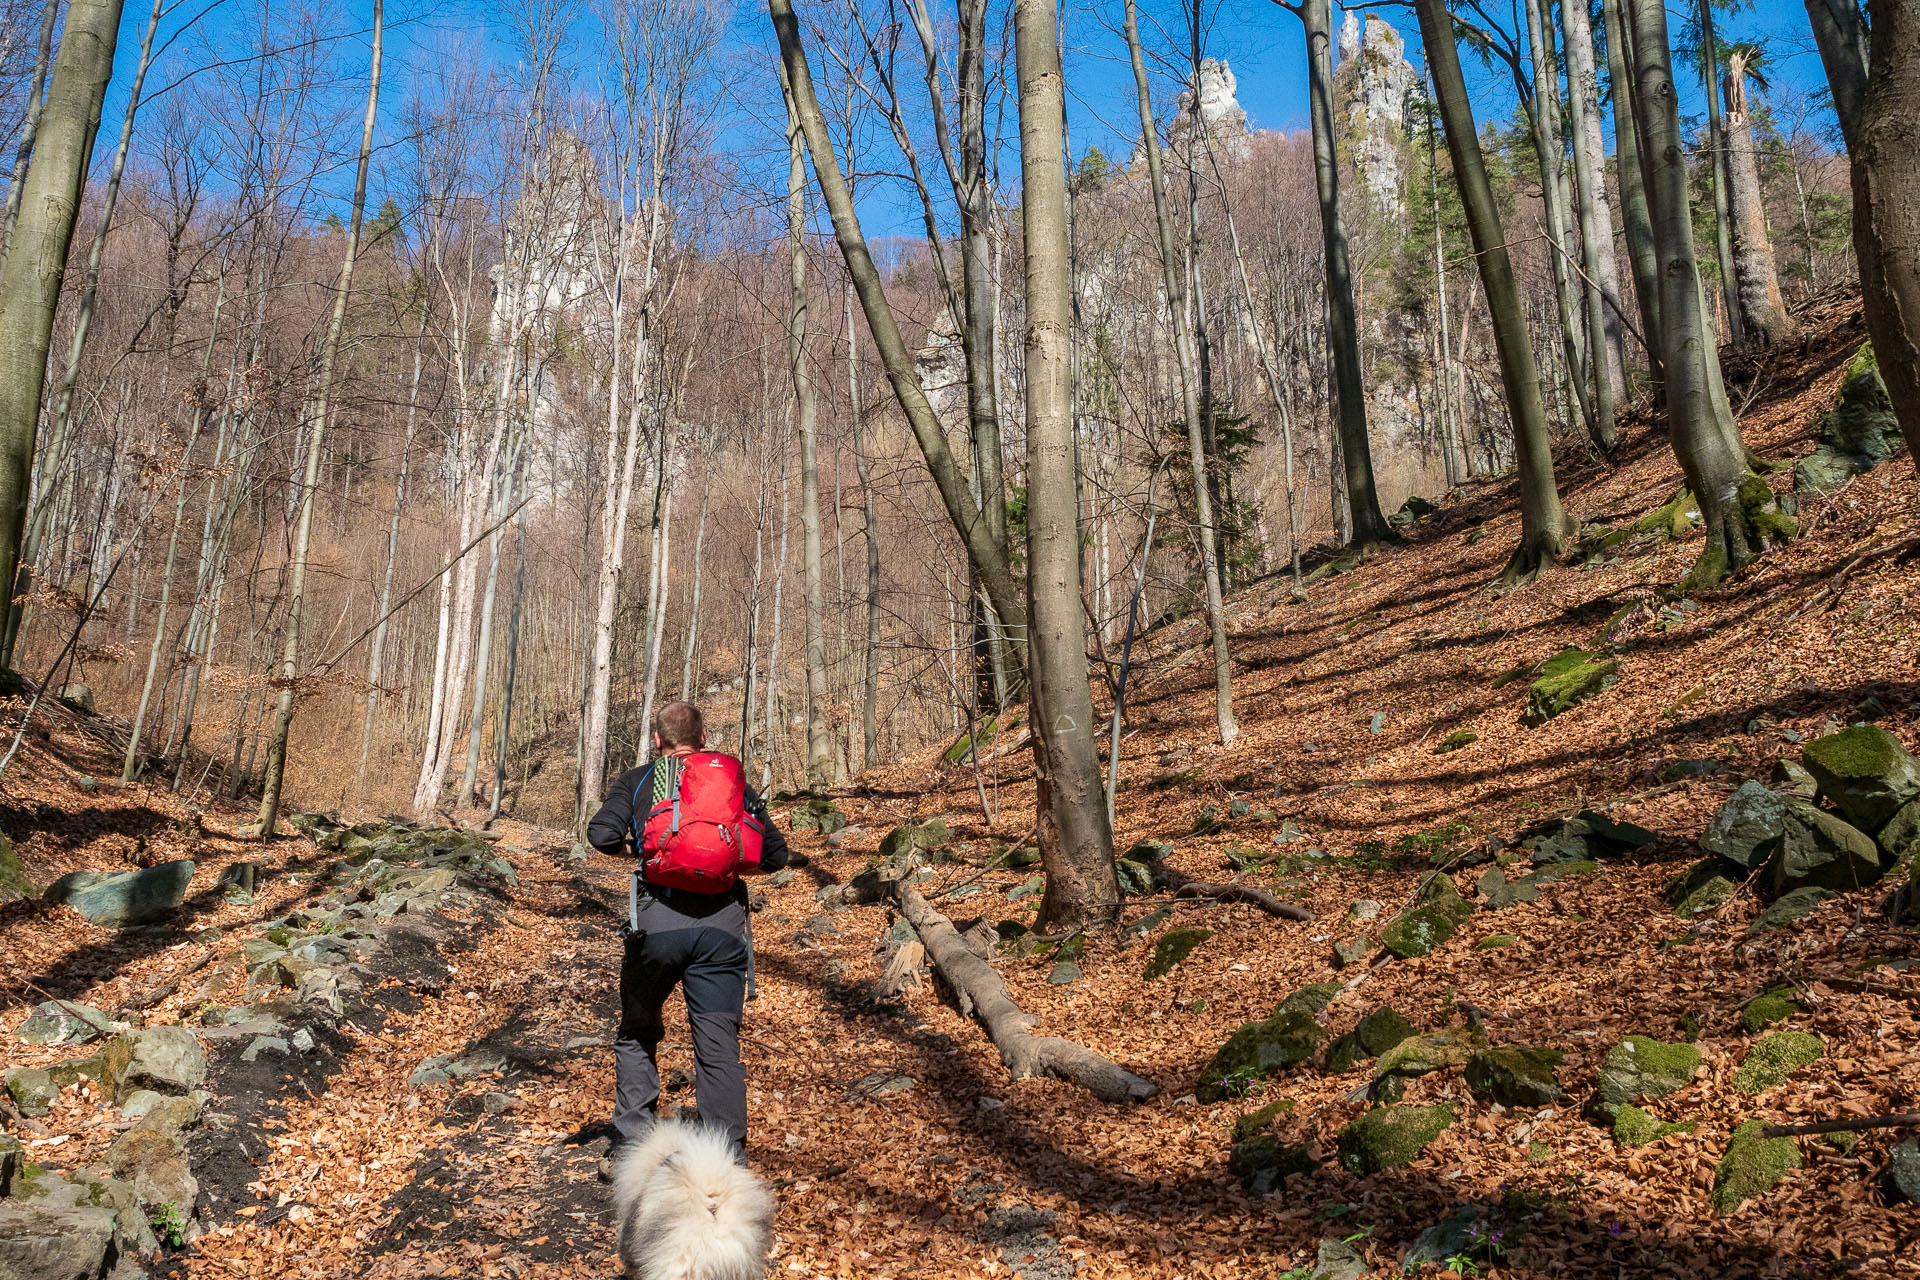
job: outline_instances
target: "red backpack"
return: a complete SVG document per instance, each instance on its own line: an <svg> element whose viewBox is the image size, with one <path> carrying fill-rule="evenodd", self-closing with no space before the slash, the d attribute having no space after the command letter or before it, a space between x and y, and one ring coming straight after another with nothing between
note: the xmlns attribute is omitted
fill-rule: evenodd
<svg viewBox="0 0 1920 1280"><path fill-rule="evenodd" d="M679 776L672 793L658 802L641 819L639 793L635 799L635 823L639 825L643 872L649 884L707 894L725 894L735 887L739 868L759 866L764 832L758 821L744 810L746 785L741 761L721 752L697 752L680 757L667 757L655 762L654 769L677 763ZM651 794L653 772L650 768L638 790Z"/></svg>

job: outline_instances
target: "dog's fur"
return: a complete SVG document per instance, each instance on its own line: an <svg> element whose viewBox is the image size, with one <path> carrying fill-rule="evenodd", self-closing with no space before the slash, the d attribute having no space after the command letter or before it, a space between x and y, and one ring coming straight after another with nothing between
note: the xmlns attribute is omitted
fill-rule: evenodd
<svg viewBox="0 0 1920 1280"><path fill-rule="evenodd" d="M767 1188L751 1171L735 1162L732 1146L723 1131L675 1120L660 1120L643 1139L619 1157L613 1181L620 1254L628 1276L638 1280L756 1280L764 1274L775 1202Z"/></svg>

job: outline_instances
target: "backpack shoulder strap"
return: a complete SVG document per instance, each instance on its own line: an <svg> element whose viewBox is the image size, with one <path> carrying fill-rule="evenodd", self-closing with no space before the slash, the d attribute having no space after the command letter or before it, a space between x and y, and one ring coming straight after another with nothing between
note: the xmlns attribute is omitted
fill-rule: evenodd
<svg viewBox="0 0 1920 1280"><path fill-rule="evenodd" d="M630 802L630 822L637 847L643 836L646 818L649 806L643 807L642 796L648 787L658 761L649 763L636 784Z"/></svg>

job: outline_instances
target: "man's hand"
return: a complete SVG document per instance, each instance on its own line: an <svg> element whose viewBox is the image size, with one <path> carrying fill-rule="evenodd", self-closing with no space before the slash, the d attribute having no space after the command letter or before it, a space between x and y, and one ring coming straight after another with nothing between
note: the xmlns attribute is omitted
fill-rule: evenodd
<svg viewBox="0 0 1920 1280"><path fill-rule="evenodd" d="M810 860L803 852L789 847L787 866L791 867L802 868L810 865Z"/></svg>

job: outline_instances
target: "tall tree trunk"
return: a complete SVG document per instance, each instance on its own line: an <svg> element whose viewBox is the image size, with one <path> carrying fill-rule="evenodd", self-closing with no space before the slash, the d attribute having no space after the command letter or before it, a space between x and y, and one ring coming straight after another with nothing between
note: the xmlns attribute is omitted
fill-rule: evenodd
<svg viewBox="0 0 1920 1280"><path fill-rule="evenodd" d="M1339 197L1339 178L1332 103L1332 33L1330 0L1303 0L1297 11L1305 28L1308 67L1310 122L1324 251L1328 343L1345 499L1350 515L1347 538L1360 548L1391 541L1396 537L1379 507L1372 465L1349 248Z"/></svg>
<svg viewBox="0 0 1920 1280"><path fill-rule="evenodd" d="M777 708L779 688L778 667L781 647L783 594L787 574L788 538L791 523L790 504L790 478L784 456L782 460L780 533L778 557L774 567L774 583L772 603L772 625L767 670L766 707L767 740L761 783L762 793L771 791L775 754L780 741L785 735L786 726Z"/></svg>
<svg viewBox="0 0 1920 1280"><path fill-rule="evenodd" d="M478 799L479 767L483 744L484 721L492 672L493 635L500 566L505 535L502 522L505 512L511 510L518 454L524 446L517 440L513 446L513 459L501 471L496 485L497 497L488 507L486 519L492 530L488 538L488 560L480 608L479 630L472 667L472 693L469 715L466 758L456 801L459 805L473 805Z"/></svg>
<svg viewBox="0 0 1920 1280"><path fill-rule="evenodd" d="M1218 527L1212 499L1200 394L1196 329L1181 254L1176 246L1173 214L1168 197L1150 91L1139 35L1136 0L1125 0L1126 36L1133 68L1137 103L1156 216L1163 278L1178 367L1194 497L1197 530L1214 669L1216 728L1221 743L1231 744L1240 732L1232 710L1231 669L1217 541ZM1028 346L1035 343L1034 320L1028 317ZM1060 340L1070 345L1070 330ZM1070 327L1071 298L1067 297ZM1080 576L1076 557L1075 580Z"/></svg>
<svg viewBox="0 0 1920 1280"><path fill-rule="evenodd" d="M371 744L383 691L385 649L401 522L412 460L411 448L417 429L418 399L428 307L423 296L420 327L416 334L402 455L389 525L384 571L375 613L376 623L370 642L367 682L368 690L355 783L355 794L364 797Z"/></svg>
<svg viewBox="0 0 1920 1280"><path fill-rule="evenodd" d="M507 761L511 743L512 710L517 681L522 615L525 590L527 512L523 504L517 519L515 583L511 607L505 669L496 720L495 767L489 817L497 817L502 809L507 773Z"/></svg>
<svg viewBox="0 0 1920 1280"><path fill-rule="evenodd" d="M0 215L0 262L4 262L18 214L44 102L44 93L48 69L52 61L53 39L57 18L62 6L61 0L45 0L36 42L36 57L26 96L26 108L22 121L4 213Z"/></svg>
<svg viewBox="0 0 1920 1280"><path fill-rule="evenodd" d="M682 677L679 697L683 702L691 699L696 695L695 679L705 671L698 655L700 632L705 542L716 452L710 449L704 458L703 479L691 571L689 614L684 645Z"/></svg>
<svg viewBox="0 0 1920 1280"><path fill-rule="evenodd" d="M661 487L656 491L653 547L650 557L650 575L648 604L644 619L641 716L636 765L645 763L652 751L652 728L658 685L658 676L670 584L669 566L672 504L675 496L672 473L674 455L668 454L661 459Z"/></svg>
<svg viewBox="0 0 1920 1280"><path fill-rule="evenodd" d="M839 761L835 735L829 722L824 585L817 437L817 401L806 350L808 315L807 254L805 242L805 162L797 115L790 91L786 96L788 154L787 222L791 286L786 332L790 376L795 395L800 452L804 617L804 666L806 689L807 781L816 789L841 782L845 770Z"/></svg>
<svg viewBox="0 0 1920 1280"><path fill-rule="evenodd" d="M863 436L863 409L859 390L857 338L853 314L854 289L849 283L844 294L845 320L848 338L848 374L854 459L863 502L863 531L866 554L866 632L861 710L863 751L861 769L873 768L879 761L877 714L882 636L880 598L880 558L877 534L877 505L870 465Z"/></svg>
<svg viewBox="0 0 1920 1280"><path fill-rule="evenodd" d="M1014 18L1020 124L1023 222L1026 245L1026 348L1029 505L1028 538L1028 614L1033 629L1029 647L1038 842L1047 879L1040 918L1050 927L1070 929L1111 924L1119 912L1119 895L1094 733L1096 728L1088 679L1070 389L1072 370L1072 305L1064 154L1064 85L1056 30L1057 12L1052 0L1017 0Z"/></svg>
<svg viewBox="0 0 1920 1280"><path fill-rule="evenodd" d="M1665 324L1665 389L1673 446L1705 521L1707 542L1686 581L1693 587L1711 586L1755 556L1768 538L1792 536L1794 521L1776 511L1766 482L1748 471L1720 378L1718 354L1707 325L1704 289L1698 272L1688 197L1686 161L1663 0L1630 0L1637 112L1646 145L1649 197L1662 284L1661 309Z"/></svg>
<svg viewBox="0 0 1920 1280"><path fill-rule="evenodd" d="M205 421L205 384L209 371L223 305L225 281L221 275L199 378L201 393L196 395L191 429L181 458L179 484L161 579L161 591L148 661L123 763L122 781L130 783L137 778L142 766L142 739L163 649L180 534L184 523L188 490L186 472Z"/></svg>
<svg viewBox="0 0 1920 1280"><path fill-rule="evenodd" d="M1616 438L1616 399L1625 386L1618 274L1612 239L1612 216L1605 183L1605 153L1601 132L1597 77L1587 0L1572 0L1562 3L1577 211L1581 238L1588 348L1593 375L1595 444L1604 452L1611 452Z"/></svg>
<svg viewBox="0 0 1920 1280"><path fill-rule="evenodd" d="M1700 43L1698 54L1701 66L1703 90L1708 104L1709 145L1717 254L1721 278L1721 291L1728 318L1728 338L1735 343L1744 342L1747 337L1740 310L1734 272L1728 190L1727 142L1717 85L1718 61L1712 11L1713 0L1696 0Z"/></svg>
<svg viewBox="0 0 1920 1280"><path fill-rule="evenodd" d="M1866 318L1877 360L1903 433L1916 460L1920 460L1920 136L1913 124L1920 116L1920 16L1911 5L1879 0L1871 7L1871 77L1862 104L1852 153L1853 239L1859 263Z"/></svg>
<svg viewBox="0 0 1920 1280"><path fill-rule="evenodd" d="M1793 328L1778 286L1774 255L1766 221L1755 147L1745 96L1746 55L1737 51L1730 55L1731 69L1722 82L1727 110L1725 121L1730 210L1732 217L1732 252L1742 324L1749 340L1765 347L1785 338Z"/></svg>
<svg viewBox="0 0 1920 1280"><path fill-rule="evenodd" d="M21 198L0 272L0 583L13 583L17 577L48 353L70 246L113 59L122 8L121 0L72 0L23 183L15 184Z"/></svg>
<svg viewBox="0 0 1920 1280"><path fill-rule="evenodd" d="M1831 92L1834 107L1850 154L1857 148L1862 115L1869 90L1869 34L1858 0L1804 0Z"/></svg>
<svg viewBox="0 0 1920 1280"><path fill-rule="evenodd" d="M1486 171L1445 0L1418 0L1417 9L1425 48L1454 169L1485 288L1513 428L1522 517L1521 542L1502 577L1510 582L1542 572L1575 528L1558 497L1539 374L1493 193Z"/></svg>
<svg viewBox="0 0 1920 1280"><path fill-rule="evenodd" d="M1600 422L1596 404L1586 385L1588 355L1583 314L1579 303L1570 253L1560 103L1551 32L1546 22L1544 0L1526 0L1533 96L1529 113L1533 140L1541 171L1542 202L1559 323L1562 357L1581 418L1590 435L1603 450L1609 446L1600 442L1611 437L1612 427Z"/></svg>
<svg viewBox="0 0 1920 1280"><path fill-rule="evenodd" d="M383 0L374 0L370 83L343 259L317 377L318 391L310 429L304 477L300 487L298 523L295 532L280 677L281 685L262 786L257 830L263 840L273 837L278 814L299 669L299 644L314 507L316 503L323 442L332 404L334 374L359 245L382 67Z"/></svg>
<svg viewBox="0 0 1920 1280"><path fill-rule="evenodd" d="M871 257L814 89L791 0L768 0L768 7L815 174L850 275L894 391L918 443L948 513L1002 624L1011 637L1025 634L1026 618L1004 545L993 540L992 529L968 490L967 478L953 458L944 433L927 400L887 297L880 271Z"/></svg>
<svg viewBox="0 0 1920 1280"><path fill-rule="evenodd" d="M1660 380L1663 330L1659 308L1660 286L1646 191L1640 129L1636 111L1630 37L1621 9L1630 0L1602 0L1607 36L1607 51L1616 145L1617 175L1621 192L1622 223L1641 321L1643 343L1653 379Z"/></svg>

